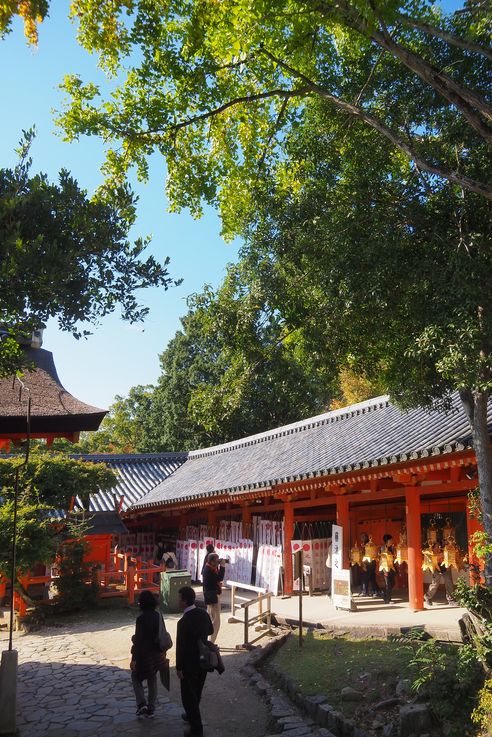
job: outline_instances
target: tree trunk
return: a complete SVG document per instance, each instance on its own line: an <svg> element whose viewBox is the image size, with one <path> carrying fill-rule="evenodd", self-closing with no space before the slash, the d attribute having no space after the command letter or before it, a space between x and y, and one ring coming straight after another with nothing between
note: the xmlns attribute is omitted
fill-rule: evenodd
<svg viewBox="0 0 492 737"><path fill-rule="evenodd" d="M492 449L487 420L487 409L489 393L477 391L465 390L460 392L461 400L469 421L472 432L473 446L477 461L478 476L482 516L482 523L490 541L492 542ZM487 555L485 563L484 577L487 585L492 587L492 555Z"/></svg>

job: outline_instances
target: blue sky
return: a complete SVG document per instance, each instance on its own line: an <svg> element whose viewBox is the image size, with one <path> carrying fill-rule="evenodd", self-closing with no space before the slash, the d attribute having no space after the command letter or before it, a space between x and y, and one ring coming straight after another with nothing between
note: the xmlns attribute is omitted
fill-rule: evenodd
<svg viewBox="0 0 492 737"><path fill-rule="evenodd" d="M209 210L201 220L195 220L186 213L169 214L164 193L165 169L163 160L154 156L151 165L149 184L133 186L140 197L137 220L132 236L152 234L152 242L148 250L161 260L170 256L170 275L184 279L182 285L165 291L156 289L141 291L141 302L152 309L144 324L130 325L121 320L118 312L104 320L87 340L77 340L59 331L54 321L44 333L44 348L53 351L60 379L67 390L85 402L107 409L116 394L126 394L133 385L155 383L160 373L158 357L180 326L179 317L186 313L186 296L201 290L204 282L217 286L224 276L226 264L236 259L238 245L227 244L220 238L220 222L215 212ZM83 187L91 194L102 179L99 170L103 157L101 144L95 139L84 139L78 144L67 144L58 137L53 120L52 110L59 107L63 96L58 86L65 74L78 72L85 80L102 77L94 58L75 44L75 27L66 19L68 2L51 2L51 15L40 27L38 49L27 47L20 21L15 23L14 30L0 45L0 67L2 71L2 114L0 118L0 166L7 167L16 163L15 150L23 129L36 125L37 135L32 151L33 171L45 171L53 181L62 167L69 169Z"/></svg>
<svg viewBox="0 0 492 737"><path fill-rule="evenodd" d="M201 290L204 282L217 286L224 276L226 263L236 260L238 245L227 245L220 237L220 224L216 214L210 210L198 222L185 213L171 215L167 212L164 191L165 169L163 160L156 157L151 162L149 184L133 185L140 198L137 221L132 236L152 234L152 242L148 250L161 260L167 256L171 257L170 272L174 278L183 278L182 286L165 291L155 289L142 292L140 301L151 309L150 314L143 325L130 325L122 321L117 313L104 320L88 339L78 341L58 330L56 323L50 323L44 337L44 348L53 351L60 378L66 389L85 402L107 409L116 394L125 395L132 386L156 382L160 372L158 357L180 326L179 317L186 313L186 296ZM79 73L84 80L103 78L97 67L97 60L79 47L75 40L75 28L66 17L69 2L52 0L50 17L41 25L38 49L33 49L26 44L20 20L15 23L13 32L0 45L0 67L2 71L2 114L0 118L0 167L12 166L16 159L14 152L23 130L36 124L37 138L32 150L33 170L46 172L51 180L55 180L61 167L69 169L83 187L91 194L101 181L99 167L103 158L102 145L95 139L84 139L74 144L63 143L54 126L52 110L60 107L62 94L58 87L65 73ZM444 8L451 10L462 4L454 0L444 0Z"/></svg>

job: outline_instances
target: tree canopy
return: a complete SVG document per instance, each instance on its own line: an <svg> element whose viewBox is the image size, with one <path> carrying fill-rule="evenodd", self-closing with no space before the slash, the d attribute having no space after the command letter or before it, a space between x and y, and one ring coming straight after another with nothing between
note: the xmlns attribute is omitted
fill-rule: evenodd
<svg viewBox="0 0 492 737"><path fill-rule="evenodd" d="M76 0L72 8L79 21L79 40L88 50L100 53L100 64L116 78L116 88L110 93L73 76L64 81L70 99L60 120L69 139L84 134L103 136L110 147L105 167L109 181L121 183L130 167L136 166L141 177L147 177L147 157L156 150L165 157L168 170L167 192L173 209L187 208L200 215L203 200L220 207L226 235L241 231L243 211L257 176L281 155L284 134L301 123L312 99L325 100L327 115L337 115L344 132L339 141L341 149L357 120L391 143L394 158L440 182L449 182L491 200L492 188L480 168L482 152L492 141L492 112L489 99L491 75L490 16L485 3L468 1L457 13L445 14L430 0L379 0L301 0L172 0L167 2ZM286 166L282 174L295 188L296 171Z"/></svg>
<svg viewBox="0 0 492 737"><path fill-rule="evenodd" d="M182 319L182 329L177 332L160 357L162 373L155 387L134 386L127 397L117 397L99 431L83 439L76 449L84 451L150 452L190 450L228 441L276 427L325 410L334 396L340 396L339 385L325 369L326 363L307 353L296 334L287 335L268 301L267 295L249 285L243 267L230 265L224 284L215 292L209 286L201 293L188 298L189 311Z"/></svg>
<svg viewBox="0 0 492 737"><path fill-rule="evenodd" d="M61 524L60 537L56 534L53 524L60 510L68 511L72 496L78 496L87 509L89 495L101 490L111 489L116 484L116 478L112 470L100 463L96 464L70 459L61 455L47 453L31 454L28 465L20 470L18 516L17 557L17 569L19 573L25 572L39 562L52 562L57 544L63 536L63 523ZM1 490L0 507L0 573L10 576L14 492L16 469L24 463L23 457L0 458L0 486Z"/></svg>
<svg viewBox="0 0 492 737"><path fill-rule="evenodd" d="M50 183L44 174L30 176L29 148L34 133L28 132L20 145L18 165L13 169L0 169L0 326L4 328L3 339L0 344L0 375L7 375L17 368L22 357L15 338L44 326L50 317L57 317L60 328L80 337L88 332L80 328L80 322L97 323L98 319L112 312L120 305L123 318L133 322L143 320L149 310L139 305L137 294L140 289L152 286L167 288L172 282L167 270L168 258L161 265L151 256L144 258L143 253L148 241L142 238L131 244L127 239L128 230L134 219L135 201L129 189L124 186L112 194L90 199L67 171L60 171L58 184Z"/></svg>
<svg viewBox="0 0 492 737"><path fill-rule="evenodd" d="M289 167L296 170L297 189L285 187L280 176L265 175L254 187L242 258L251 274L261 282L285 331L300 330L307 351L325 357L330 367L349 365L382 384L403 407L440 405L445 409L451 392L458 390L468 416L478 461L484 526L490 536L492 529L492 505L487 404L492 386L492 305L491 301L492 255L492 223L488 201L474 194L448 186L437 186L415 169L402 169L387 143L359 124L340 152L340 122L334 117L329 123L323 101L307 110L303 124L289 135L283 145ZM483 159L483 172L490 173L490 163Z"/></svg>

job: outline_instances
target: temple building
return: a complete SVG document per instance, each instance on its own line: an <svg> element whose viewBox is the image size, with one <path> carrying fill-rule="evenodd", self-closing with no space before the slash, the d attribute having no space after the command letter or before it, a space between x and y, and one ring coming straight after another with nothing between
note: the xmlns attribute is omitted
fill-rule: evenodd
<svg viewBox="0 0 492 737"><path fill-rule="evenodd" d="M31 412L30 437L45 439L49 448L55 438L65 438L76 443L81 431L97 430L106 413L105 410L86 404L73 396L63 387L57 373L52 353L42 348L42 331L36 331L30 342L24 344L28 367L19 380L15 377L0 379L0 448L8 452L12 444L16 444L26 438L27 428L27 406L29 396L31 400Z"/></svg>
<svg viewBox="0 0 492 737"><path fill-rule="evenodd" d="M435 530L441 542L445 541L444 527L452 529L457 548L471 560L470 535L480 527L469 511L468 492L477 487L477 472L468 423L458 397L454 396L449 412L417 409L402 413L386 395L222 445L190 452L178 469L131 506L123 516L129 530L178 531L185 544L189 537L200 546L205 536L222 527L240 525L242 538L257 534L260 524L279 531L274 541L280 551L284 591L293 589L292 541L300 538L307 551L314 537L313 554L334 523L344 528L343 567L350 567L350 550L364 531L378 546L382 545L384 535L389 533L400 546L403 565L399 566L397 586L407 592L409 606L416 610L423 607L424 577L422 552Z"/></svg>

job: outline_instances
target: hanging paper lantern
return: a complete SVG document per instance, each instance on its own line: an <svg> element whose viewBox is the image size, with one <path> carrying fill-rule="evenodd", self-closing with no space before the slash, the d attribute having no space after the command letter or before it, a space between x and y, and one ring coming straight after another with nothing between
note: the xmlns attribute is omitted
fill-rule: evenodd
<svg viewBox="0 0 492 737"><path fill-rule="evenodd" d="M356 545L355 545L351 548L350 555L350 560L351 566L357 565L361 565L363 552L361 548L360 548Z"/></svg>
<svg viewBox="0 0 492 737"><path fill-rule="evenodd" d="M386 547L385 549L381 551L380 556L379 571L386 572L386 573L391 570L395 571L394 564L394 556L392 552Z"/></svg>
<svg viewBox="0 0 492 737"><path fill-rule="evenodd" d="M378 558L378 546L374 543L371 535L369 535L369 539L365 546L363 558L363 562L371 562Z"/></svg>
<svg viewBox="0 0 492 737"><path fill-rule="evenodd" d="M454 536L450 535L444 548L444 555L443 564L447 569L452 568L459 569L460 565L460 559L459 550L455 542Z"/></svg>
<svg viewBox="0 0 492 737"><path fill-rule="evenodd" d="M427 542L430 548L434 544L438 542L438 531L436 521L435 519L432 519L429 524L427 531Z"/></svg>
<svg viewBox="0 0 492 737"><path fill-rule="evenodd" d="M408 555L407 534L406 529L404 526L400 532L400 536L399 542L397 546L396 562L401 565L403 563L408 563Z"/></svg>
<svg viewBox="0 0 492 737"><path fill-rule="evenodd" d="M455 528L450 517L446 517L445 522L442 533L443 535L443 541L447 541L451 537L455 540Z"/></svg>
<svg viewBox="0 0 492 737"><path fill-rule="evenodd" d="M434 548L430 547L422 550L423 556L422 570L424 571L428 570L432 573L439 570L439 564L438 555L436 551L435 553L433 549Z"/></svg>

